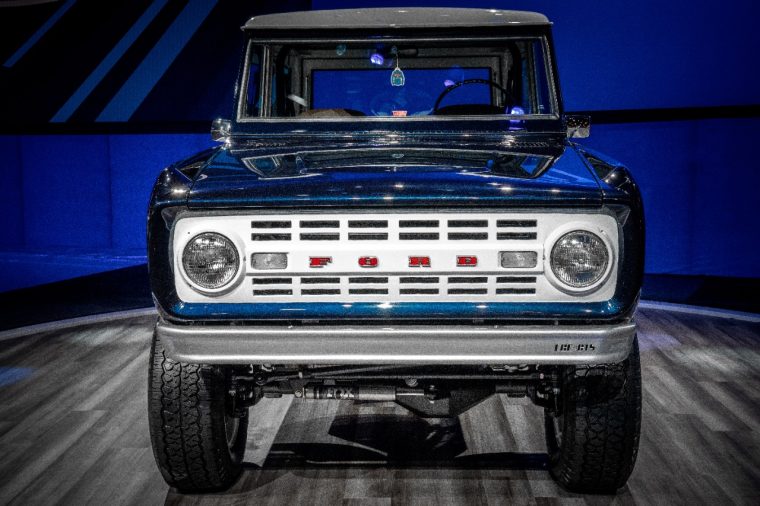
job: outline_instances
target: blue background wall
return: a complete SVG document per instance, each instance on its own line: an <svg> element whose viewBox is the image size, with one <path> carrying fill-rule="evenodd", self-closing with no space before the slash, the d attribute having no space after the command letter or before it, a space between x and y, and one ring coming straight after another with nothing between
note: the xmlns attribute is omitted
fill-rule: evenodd
<svg viewBox="0 0 760 506"><path fill-rule="evenodd" d="M151 184L162 166L212 144L204 130L212 116L229 115L231 90L242 38L236 27L257 10L242 3L193 0L189 2L166 2L123 55L115 60L111 52L156 2L121 2L124 17L112 16L111 38L100 49L82 53L83 37L94 37L93 33L57 30L56 26L77 26L98 3L78 1L24 55L12 61L19 50L61 6L53 4L36 7L34 11L5 8L0 14L0 29L9 28L0 49L2 95L6 101L36 103L27 115L11 104L1 110L5 135L0 135L0 212L5 226L0 241L0 290L144 261L144 218ZM760 131L757 51L760 46L760 31L755 28L760 10L753 2L642 1L634 4L617 0L605 2L498 1L488 2L343 2L314 0L313 8L394 5L457 5L538 10L552 19L566 110L599 112L605 124L595 124L586 144L630 165L644 192L648 224L647 273L760 277L757 250L760 240L755 217L760 175L753 147ZM99 120L132 77L143 72L148 60L155 75L152 85L130 96L129 112L121 115L129 132L178 132L182 133L113 133L120 129ZM26 96L36 63L54 60L51 54L64 58L82 54L80 67L48 67L48 79L57 83L38 104ZM86 80L91 77L110 53L113 65L63 124L48 124ZM266 8L307 9L310 2L291 2ZM37 267L33 277L16 268L31 258ZM98 132L82 134L55 134L75 130ZM179 48L166 55L163 46Z"/></svg>
<svg viewBox="0 0 760 506"><path fill-rule="evenodd" d="M213 144L207 134L114 134L108 135L32 135L0 136L0 152L3 156L3 183L0 187L0 210L6 227L0 243L0 291L70 278L145 262L145 219L149 194L158 172L168 164Z"/></svg>

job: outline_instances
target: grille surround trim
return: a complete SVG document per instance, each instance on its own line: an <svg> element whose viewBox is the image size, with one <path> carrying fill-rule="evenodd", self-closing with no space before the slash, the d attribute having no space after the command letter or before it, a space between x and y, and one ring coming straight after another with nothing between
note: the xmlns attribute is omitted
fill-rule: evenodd
<svg viewBox="0 0 760 506"><path fill-rule="evenodd" d="M600 302L612 299L617 281L617 261L616 246L612 248L610 277L592 293L570 293L553 283L547 257L552 246L551 239L560 228L585 228L597 234L604 234L611 245L619 244L617 220L607 212L569 211L413 212L396 210L364 212L326 213L313 212L287 213L269 211L254 215L248 213L180 216L174 224L173 243L175 252L183 247L186 236L205 231L219 232L233 238L240 248L241 256L248 259L252 253L279 251L288 253L288 267L281 270L256 271L246 264L243 282L228 293L212 298L191 290L181 278L175 278L177 292L181 301L210 303L303 302L374 302L382 304L396 302L464 302L485 303L522 302ZM500 264L500 251L535 251L539 261L535 268L503 268ZM250 278L285 278L292 278L292 290L292 295L253 296L253 287L276 287L277 283L255 283ZM349 283L349 278L366 276L368 272L357 264L358 259L368 255L377 256L380 265L372 269L372 276L389 278L387 285L374 283ZM291 234L291 240L252 241L251 234L269 234L279 232ZM313 255L331 256L335 261L319 269L309 269L308 258ZM447 240L449 232L487 234L488 240ZM339 240L299 241L301 233L338 234ZM486 277L488 282L481 284L450 284L447 277ZM408 266L409 256L431 257L431 266L423 269ZM497 234L506 232L535 234L535 239L499 240ZM478 256L477 266L457 267L456 257L463 255ZM301 285L308 289L338 289L339 293L301 296ZM399 240L400 234L438 234L439 239ZM387 234L388 239L348 240L350 234ZM299 227L301 222L338 222L338 227L325 228ZM479 288L486 285L486 293L448 293L450 288ZM388 287L388 293L349 293L349 288L356 290ZM314 278L330 278L330 283L320 283ZM409 282L409 278L425 278L425 282ZM462 227L461 223L477 223L472 227ZM265 226L273 222L279 223L277 228ZM448 227L450 219L460 226ZM356 224L368 224L366 229ZM376 226L386 222L388 227Z"/></svg>

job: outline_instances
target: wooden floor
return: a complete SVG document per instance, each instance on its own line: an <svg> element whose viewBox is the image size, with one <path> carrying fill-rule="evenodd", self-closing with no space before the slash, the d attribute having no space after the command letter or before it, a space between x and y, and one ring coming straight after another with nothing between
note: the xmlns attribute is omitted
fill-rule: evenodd
<svg viewBox="0 0 760 506"><path fill-rule="evenodd" d="M547 473L541 411L528 402L493 397L456 419L425 421L388 402L374 405L268 398L253 408L245 470L239 482L227 493L205 496L182 496L167 488L157 470L149 443L146 415L146 390L149 341L154 318L141 317L0 341L0 504L226 504L230 503L299 504L505 504L567 503L578 504L760 504L760 324L648 309L638 315L644 383L643 422L639 459L628 485L615 497L585 497L566 493L554 484Z"/></svg>

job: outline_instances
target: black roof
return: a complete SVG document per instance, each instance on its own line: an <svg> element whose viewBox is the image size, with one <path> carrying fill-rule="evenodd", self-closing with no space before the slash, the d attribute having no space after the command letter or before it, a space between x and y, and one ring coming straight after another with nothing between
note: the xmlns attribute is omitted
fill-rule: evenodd
<svg viewBox="0 0 760 506"><path fill-rule="evenodd" d="M495 27L537 25L546 25L551 23L543 14L533 12L490 9L452 8L369 8L367 9L346 9L293 12L263 15L251 18L242 28L246 30L338 29L343 28L375 29L467 27Z"/></svg>

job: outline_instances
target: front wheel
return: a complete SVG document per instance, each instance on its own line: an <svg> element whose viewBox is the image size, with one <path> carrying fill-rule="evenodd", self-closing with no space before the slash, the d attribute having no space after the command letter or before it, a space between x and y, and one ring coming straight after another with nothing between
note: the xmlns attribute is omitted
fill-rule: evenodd
<svg viewBox="0 0 760 506"><path fill-rule="evenodd" d="M183 492L199 492L225 489L235 482L241 471L246 441L248 420L247 412L242 416L235 416L230 391L230 370L224 367L176 362L167 356L158 336L154 335L150 359L148 408L151 440L155 458L162 475L167 483Z"/></svg>
<svg viewBox="0 0 760 506"><path fill-rule="evenodd" d="M641 420L641 375L638 342L635 338L631 351L627 359L621 363L592 366L573 366L563 367L560 373L560 389L553 406L545 410L545 429L551 476L569 491L588 493L613 493L625 484L633 469L637 455Z"/></svg>

